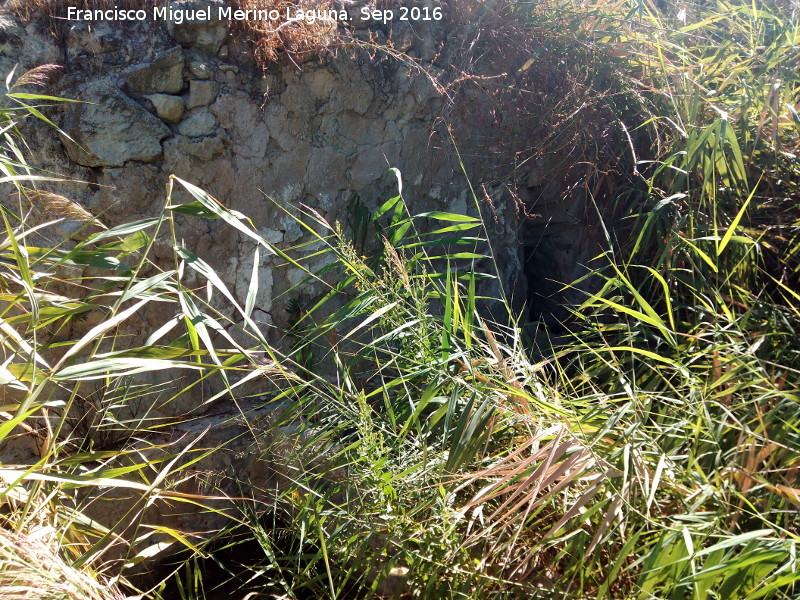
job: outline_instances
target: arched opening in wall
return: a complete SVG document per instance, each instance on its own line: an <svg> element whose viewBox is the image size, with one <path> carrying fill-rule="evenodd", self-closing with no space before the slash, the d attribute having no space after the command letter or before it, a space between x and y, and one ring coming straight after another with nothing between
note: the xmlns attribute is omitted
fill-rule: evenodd
<svg viewBox="0 0 800 600"><path fill-rule="evenodd" d="M572 329L575 322L573 311L602 287L605 271L609 266L609 258L625 240L623 215L627 214L628 206L623 192L631 189L630 170L621 161L605 171L584 174L580 185L566 186L556 177L549 181L537 181L520 189L524 215L518 231L520 268L525 300L519 322L554 335L561 335Z"/></svg>
<svg viewBox="0 0 800 600"><path fill-rule="evenodd" d="M592 260L603 251L601 241L597 238L595 226L581 221L567 224L556 224L542 220L532 220L524 226L522 240L519 253L527 292L524 313L520 316L523 323L544 325L550 333L561 334L567 330L571 321L571 309L583 302L587 296L599 287L600 277L591 275L592 269L596 267Z"/></svg>
<svg viewBox="0 0 800 600"><path fill-rule="evenodd" d="M522 316L526 321L542 323L555 330L562 329L566 310L563 299L564 279L563 269L558 268L559 260L569 259L572 252L572 244L545 233L527 240L522 247L523 272L526 280L528 292L526 314Z"/></svg>

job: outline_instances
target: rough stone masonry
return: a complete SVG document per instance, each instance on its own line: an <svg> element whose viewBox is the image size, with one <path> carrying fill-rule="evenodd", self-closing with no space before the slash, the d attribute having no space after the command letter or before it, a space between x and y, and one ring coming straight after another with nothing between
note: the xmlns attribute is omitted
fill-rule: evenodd
<svg viewBox="0 0 800 600"><path fill-rule="evenodd" d="M299 64L289 60L264 72L254 64L246 38L229 33L226 20L184 21L182 25L158 22L70 22L61 41L53 37L45 19L25 25L4 14L2 36L8 48L0 57L0 71L9 72L17 62L22 70L49 62L65 66L56 91L63 96L88 101L54 109L65 135L59 140L43 128L36 131L37 166L97 185L61 185L57 190L113 224L154 214L162 206L166 178L172 173L201 187L228 206L249 216L270 243L287 245L299 242L302 229L268 198L288 208L303 203L318 210L329 222L346 222L348 202L356 194L373 206L393 191L385 172L395 166L402 172L405 196L416 211L433 209L475 213L467 181L441 124L447 100L433 78L440 67L431 62L447 41L446 25L438 22L364 31L362 37L404 44L406 53L432 73L368 48L344 48ZM191 250L203 254L243 299L252 267L252 248L228 230L213 223L187 219L185 235ZM275 268L274 257L262 257L256 321L285 325L285 315L273 299L304 276L299 270ZM513 232L504 226L513 218L500 202L496 252L506 253L506 280L511 281L519 268ZM476 184L490 179L493 165L467 158L467 171ZM453 113L448 118L457 131L465 127ZM196 2L178 2L175 9L195 7Z"/></svg>
<svg viewBox="0 0 800 600"><path fill-rule="evenodd" d="M167 177L172 173L201 187L230 207L250 217L268 242L288 246L301 240L302 230L280 207L311 206L328 220L346 223L348 203L356 194L373 208L394 191L386 169L396 166L403 175L405 197L414 211L437 210L476 214L475 204L452 141L456 139L467 173L491 222L490 233L503 285L520 308L528 299L527 288L541 286L548 275L557 281L574 281L590 248L580 230L584 202L559 203L559 193L544 194L536 211L547 228L535 242L542 281L526 282L521 227L508 174L518 151L495 125L502 118L488 96L469 95L470 107L453 101L446 84L460 75L456 62L469 45L468 32L452 30L453 15L437 20L382 22L355 18L368 3L358 1L341 4L354 19L339 24L341 38L321 54L278 61L265 70L256 66L248 36L210 9L210 19L192 20L198 9L228 6L223 0L183 0L172 3L172 10L187 13L185 20L63 21L59 40L46 18L24 24L7 12L0 13L0 37L6 48L0 56L0 73L54 63L64 66L55 94L86 101L54 109L56 120L66 134L59 140L42 127L33 132L38 166L94 185L61 184L55 191L76 200L111 224L153 215L161 206ZM184 236L191 251L200 251L243 299L252 269L252 247L215 221L187 220ZM276 268L275 257L261 257L260 285L255 320L265 324L286 325L287 315L273 300L304 277L299 269ZM428 12L449 4L427 0L419 5ZM535 171L530 175L515 173L517 181L542 177ZM509 58L508 73L518 68ZM154 324L162 315L149 315ZM169 248L155 248L167 256Z"/></svg>

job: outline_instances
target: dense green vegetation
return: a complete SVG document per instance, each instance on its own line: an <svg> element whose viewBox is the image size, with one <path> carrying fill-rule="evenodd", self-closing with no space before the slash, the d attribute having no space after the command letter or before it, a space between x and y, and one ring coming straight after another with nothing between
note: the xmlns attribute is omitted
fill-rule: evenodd
<svg viewBox="0 0 800 600"><path fill-rule="evenodd" d="M125 406L161 396L136 378L147 371L191 371L237 396L239 386L262 376L271 403L290 402L279 424L305 423L297 450L299 468L268 510L242 500L229 528L203 549L176 531L162 531L192 555L149 591L149 597L211 598L219 581L285 597L371 597L390 585L413 598L531 597L552 598L720 599L795 598L799 596L800 462L800 285L800 14L786 2L693 2L659 11L646 2L602 3L588 7L550 0L535 5L515 4L517 17L566 57L597 60L596 75L624 112L616 115L633 171L606 200L607 252L595 258L593 275L604 283L577 308L552 346L529 347L514 314L498 324L481 316L477 259L492 256L481 220L447 213L410 214L401 192L375 211L354 204L352 232L306 208L297 217L331 263L306 281L329 290L316 306L296 307L295 325L277 348L251 318L258 273L242 306L204 260L181 246L177 217L221 219L257 244L258 252L276 252L295 266L300 248L277 250L260 237L248 221L187 182L172 178L161 214L107 230L69 201L33 191L36 176L27 171L14 126L42 98L6 93L3 170L21 193L18 213L5 209L0 274L4 388L0 439L25 431L39 439L42 460L29 467L3 466L0 597L89 598L118 595L124 580L103 572L103 552L117 538L84 516L81 500L101 486L116 486L142 495L129 517L135 523L155 496L194 505L204 499L177 492L182 473L201 452L189 447L148 464L129 459L129 447L145 448L164 420L126 416ZM41 246L24 216L43 198L86 229L77 242ZM126 325L143 306L168 303L177 315L135 349L122 343ZM174 249L173 265L154 262L152 246L165 239ZM65 335L72 323L99 311L103 317L79 336ZM91 265L97 279L70 282L69 265ZM176 187L193 196L189 203L173 203ZM129 562L141 562L152 548L139 549Z"/></svg>

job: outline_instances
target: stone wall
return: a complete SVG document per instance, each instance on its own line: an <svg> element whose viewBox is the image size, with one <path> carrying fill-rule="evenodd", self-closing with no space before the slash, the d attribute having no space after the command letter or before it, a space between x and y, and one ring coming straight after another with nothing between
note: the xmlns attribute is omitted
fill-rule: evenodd
<svg viewBox="0 0 800 600"><path fill-rule="evenodd" d="M179 26L157 22L56 22L41 18L26 24L6 11L2 13L0 73L51 63L63 65L61 78L46 92L84 101L49 110L64 132L59 139L47 128L39 125L26 131L37 166L90 184L55 184L47 188L77 201L110 225L154 215L162 207L167 179L171 173L202 187L229 207L250 217L267 240L284 248L302 240L302 230L285 210L305 203L331 222L348 220L348 204L356 194L372 207L393 194L394 180L385 176L388 167L398 167L404 179L404 196L414 211L437 210L477 214L472 192L459 163L460 157L484 210L503 284L517 309L537 319L551 317L566 298L558 289L582 274L582 263L597 252L583 195L574 193L564 202L569 181L548 181L543 165L519 160L532 141L527 133L536 120L496 92L513 81L527 55L498 44L493 49L475 33L472 21L457 13L457 2L442 2L446 16L441 22L340 25L338 41L319 54L277 61L264 69L257 65L246 32L230 30L228 21L186 22ZM220 272L243 299L251 273L254 247L219 222L187 219L179 235ZM286 327L285 292L304 278L301 270L278 266L276 257L262 255L256 322ZM178 11L224 0L185 0L173 4ZM312 301L313 287L290 296L302 303ZM517 205L522 201L535 219L521 218ZM156 246L156 256L171 257L170 247ZM498 286L482 290L486 296L499 296ZM149 314L145 320L154 323L169 315ZM469 69L476 80L458 85ZM359 1L345 4L351 13L358 13ZM325 258L308 265L317 268Z"/></svg>
<svg viewBox="0 0 800 600"><path fill-rule="evenodd" d="M422 69L377 50L350 45L298 64L289 60L263 71L253 63L245 36L227 33L227 23L190 24L169 28L160 23L71 23L56 40L44 19L25 25L5 14L7 50L0 58L0 71L9 72L16 62L23 69L45 63L63 64L63 75L51 93L86 101L51 110L64 132L59 141L43 126L28 134L35 145L34 162L48 170L91 183L50 186L113 224L154 214L162 206L166 181L171 173L200 186L228 206L249 216L269 242L288 246L301 240L301 228L280 208L305 204L318 210L329 222L346 222L348 202L356 194L373 207L390 192L393 182L384 176L389 167L398 167L404 178L404 195L416 212L431 209L475 213L474 203L445 128L444 111L459 135L470 135L434 79L440 67L425 61L445 46L446 26L409 37L408 54L417 57ZM252 267L252 248L223 226L194 219L182 231L191 250L200 250L243 296ZM302 271L276 267L275 257L263 257L256 321L285 325L285 315L273 299L302 278ZM519 268L513 237L505 222L515 215L499 202L498 252L507 252L508 282ZM467 158L467 172L477 185L489 179L496 165ZM361 34L386 40L386 34L379 29ZM387 33L401 40L402 30Z"/></svg>

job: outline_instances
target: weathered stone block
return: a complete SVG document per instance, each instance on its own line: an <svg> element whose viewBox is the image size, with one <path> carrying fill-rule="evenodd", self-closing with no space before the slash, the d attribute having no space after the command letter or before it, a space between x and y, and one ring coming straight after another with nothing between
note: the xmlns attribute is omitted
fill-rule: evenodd
<svg viewBox="0 0 800 600"><path fill-rule="evenodd" d="M162 156L161 140L170 134L170 128L106 80L96 80L84 87L79 97L89 102L69 105L62 129L67 134L60 136L71 159L82 165L92 167L119 167L131 160L150 162Z"/></svg>
<svg viewBox="0 0 800 600"><path fill-rule="evenodd" d="M209 79L212 77L212 73L211 69L207 63L199 60L194 60L189 63L188 67L191 74L195 77L199 79Z"/></svg>
<svg viewBox="0 0 800 600"><path fill-rule="evenodd" d="M176 47L158 56L152 63L132 67L123 73L123 79L129 92L136 94L152 94L159 93L174 94L180 92L183 87L183 78L184 56L181 48Z"/></svg>
<svg viewBox="0 0 800 600"><path fill-rule="evenodd" d="M216 83L212 81L198 80L192 80L190 83L190 89L187 107L190 109L201 106L206 106L212 103L216 98L218 87Z"/></svg>
<svg viewBox="0 0 800 600"><path fill-rule="evenodd" d="M173 13L183 13L181 18L175 18L169 22L169 32L173 39L183 47L192 47L212 53L218 53L227 36L229 27L229 21L217 19L218 13L218 7L223 5L220 0L185 0L171 3Z"/></svg>
<svg viewBox="0 0 800 600"><path fill-rule="evenodd" d="M178 131L183 135L190 137L200 137L212 135L216 129L217 123L216 119L207 108L202 108L195 111L185 120L179 124Z"/></svg>
<svg viewBox="0 0 800 600"><path fill-rule="evenodd" d="M145 97L152 102L156 110L157 115L165 122L173 124L179 122L184 114L185 104L183 98L178 96L163 94L153 94Z"/></svg>

